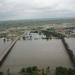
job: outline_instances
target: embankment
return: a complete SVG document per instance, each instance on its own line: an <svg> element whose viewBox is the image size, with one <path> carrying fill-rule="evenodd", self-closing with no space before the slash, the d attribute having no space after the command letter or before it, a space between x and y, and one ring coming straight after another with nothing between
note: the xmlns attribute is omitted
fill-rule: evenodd
<svg viewBox="0 0 75 75"><path fill-rule="evenodd" d="M73 52L69 47L64 38L62 36L61 40L64 46L66 51L69 56L70 59L75 69L75 57Z"/></svg>

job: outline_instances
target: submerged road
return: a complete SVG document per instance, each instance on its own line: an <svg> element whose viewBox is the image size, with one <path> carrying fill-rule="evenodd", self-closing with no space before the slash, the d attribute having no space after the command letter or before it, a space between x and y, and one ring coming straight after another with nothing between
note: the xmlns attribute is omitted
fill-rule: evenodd
<svg viewBox="0 0 75 75"><path fill-rule="evenodd" d="M8 47L0 57L0 67L1 67L8 55L9 54L16 43L20 36L16 37L16 38Z"/></svg>

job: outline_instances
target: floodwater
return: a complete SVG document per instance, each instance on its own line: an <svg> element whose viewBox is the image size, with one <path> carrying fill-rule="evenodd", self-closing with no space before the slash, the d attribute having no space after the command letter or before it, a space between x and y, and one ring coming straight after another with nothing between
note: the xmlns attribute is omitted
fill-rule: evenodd
<svg viewBox="0 0 75 75"><path fill-rule="evenodd" d="M5 40L7 41L4 41L4 38L0 38L0 56L3 54L6 49L7 47L8 49L8 47L11 43L10 39L8 42L6 38Z"/></svg>
<svg viewBox="0 0 75 75"><path fill-rule="evenodd" d="M44 40L40 38L43 37L35 33L31 33L33 34L30 34L26 37L31 36L32 36L31 39L27 39L23 40L21 37L20 41L19 39L13 48L11 52L8 56L6 60L1 68L1 71L5 71L9 68L11 71L12 72L19 72L21 68L26 67L33 66L37 66L41 68L47 68L45 67L50 66L50 69L53 70L57 67L60 66L62 66L68 68L72 68L72 64L69 59L68 54L67 54L63 45L60 39L56 39L48 40L44 39Z"/></svg>
<svg viewBox="0 0 75 75"><path fill-rule="evenodd" d="M75 56L75 38L69 38L67 39L66 40L66 41L69 46L69 47L73 52Z"/></svg>

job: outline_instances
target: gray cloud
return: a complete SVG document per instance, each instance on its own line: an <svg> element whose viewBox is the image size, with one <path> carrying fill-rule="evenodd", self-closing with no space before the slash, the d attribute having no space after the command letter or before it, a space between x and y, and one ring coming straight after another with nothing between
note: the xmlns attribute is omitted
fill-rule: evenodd
<svg viewBox="0 0 75 75"><path fill-rule="evenodd" d="M53 1L49 0L0 0L0 20L16 19L25 19L40 18L50 18L54 17L52 18L57 17L75 17L75 13L74 15L75 11L75 0L51 0Z"/></svg>

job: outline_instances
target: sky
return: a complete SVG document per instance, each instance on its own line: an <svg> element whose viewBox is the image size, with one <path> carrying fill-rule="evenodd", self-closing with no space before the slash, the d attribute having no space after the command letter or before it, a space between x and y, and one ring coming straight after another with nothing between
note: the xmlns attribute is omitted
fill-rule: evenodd
<svg viewBox="0 0 75 75"><path fill-rule="evenodd" d="M47 18L60 18L71 17L75 17L75 0L0 0L0 20L7 20L22 19L32 19Z"/></svg>

